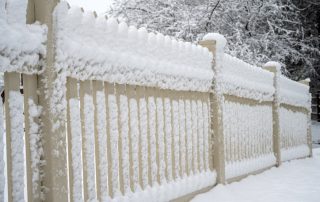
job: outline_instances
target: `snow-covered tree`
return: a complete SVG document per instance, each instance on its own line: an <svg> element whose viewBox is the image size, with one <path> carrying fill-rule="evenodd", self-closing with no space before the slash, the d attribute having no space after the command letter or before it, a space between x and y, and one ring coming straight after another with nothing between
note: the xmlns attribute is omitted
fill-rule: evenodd
<svg viewBox="0 0 320 202"><path fill-rule="evenodd" d="M151 30L159 32L193 42L197 41L205 34L209 32L218 32L224 35L228 41L227 52L248 62L260 66L266 62L271 60L280 61L285 68L284 71L290 76L295 79L300 79L307 76L311 73L317 73L314 69L315 58L319 57L319 47L310 46L307 42L305 36L305 31L302 20L300 15L303 9L298 7L296 0L191 0L117 0L114 4L109 14L121 18L129 23L139 27L144 26Z"/></svg>

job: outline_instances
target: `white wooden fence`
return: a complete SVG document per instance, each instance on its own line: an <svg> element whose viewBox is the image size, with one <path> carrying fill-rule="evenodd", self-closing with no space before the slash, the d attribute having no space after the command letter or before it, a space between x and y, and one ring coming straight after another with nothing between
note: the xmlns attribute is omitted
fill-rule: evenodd
<svg viewBox="0 0 320 202"><path fill-rule="evenodd" d="M39 12L28 9L28 22L35 18L48 26L47 48L46 55L39 55L46 63L39 62L36 66L46 66L40 71L27 72L31 66L8 70L4 72L4 108L0 107L1 132L0 173L0 200L19 201L165 201L173 200L186 201L195 194L218 183L230 182L264 170L272 166L279 166L284 161L311 156L310 117L310 98L308 85L296 82L282 76L276 63L267 63L264 69L252 66L223 52L224 46L218 38L208 37L200 43L204 48L147 32L142 29L129 28L124 24L102 18L97 19L92 13L84 13L79 9L71 9L63 3L51 14L56 2L31 1ZM83 41L71 38L82 33L88 40L85 50L96 51L94 59L69 47L73 44L80 48ZM145 71L134 69L138 60L151 66ZM180 70L180 74L168 75L171 67ZM69 22L75 22L75 26L60 30L61 26L67 26ZM132 60L128 63L120 60L130 56ZM123 72L130 75L129 80L123 79ZM89 33L91 29L101 35L94 36ZM122 53L127 46L129 55Z"/></svg>

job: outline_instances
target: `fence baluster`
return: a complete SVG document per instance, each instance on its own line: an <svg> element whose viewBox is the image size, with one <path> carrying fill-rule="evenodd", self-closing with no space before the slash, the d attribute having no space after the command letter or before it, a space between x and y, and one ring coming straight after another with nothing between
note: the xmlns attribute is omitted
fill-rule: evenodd
<svg viewBox="0 0 320 202"><path fill-rule="evenodd" d="M37 86L37 75L28 75L24 74L23 77L24 102L25 130L25 143L26 159L27 189L27 193L28 201L33 201L35 202L40 201L40 166L40 157L39 144L38 146L40 140L39 133L38 117L32 117L34 116L38 116L38 111L37 107L38 103ZM38 159L32 159L32 157L36 158Z"/></svg>
<svg viewBox="0 0 320 202"><path fill-rule="evenodd" d="M7 195L8 202L24 200L24 192L23 194L24 186L24 180L23 175L21 176L19 172L24 172L24 167L23 162L26 159L23 157L19 159L24 152L20 149L24 149L24 145L21 145L23 138L24 133L23 130L23 125L19 126L16 124L23 124L17 122L13 120L13 117L17 117L21 118L23 111L23 104L23 100L20 100L21 96L20 91L20 73L7 72L4 74L5 96L5 106L6 128L6 165L7 189L8 197ZM16 173L14 172L19 171Z"/></svg>

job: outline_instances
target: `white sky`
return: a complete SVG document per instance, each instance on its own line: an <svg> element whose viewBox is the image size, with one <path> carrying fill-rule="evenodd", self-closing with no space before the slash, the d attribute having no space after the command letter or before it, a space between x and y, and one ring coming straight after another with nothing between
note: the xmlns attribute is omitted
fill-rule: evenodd
<svg viewBox="0 0 320 202"><path fill-rule="evenodd" d="M71 6L74 5L76 5L85 9L86 10L96 11L97 13L97 14L106 12L107 11L114 0L66 0Z"/></svg>

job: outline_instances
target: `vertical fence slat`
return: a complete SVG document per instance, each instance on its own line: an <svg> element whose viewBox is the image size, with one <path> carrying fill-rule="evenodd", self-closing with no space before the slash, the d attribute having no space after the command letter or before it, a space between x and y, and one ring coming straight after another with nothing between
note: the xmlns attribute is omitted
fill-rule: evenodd
<svg viewBox="0 0 320 202"><path fill-rule="evenodd" d="M77 80L69 77L67 79L67 133L68 131L67 138L67 142L68 164L68 181L69 191L68 189L69 195L69 201L73 201L77 200L82 199L82 188L80 184L80 195L78 194L79 190L77 190L77 185L75 185L74 180L74 173L74 169L79 169L79 167L75 165L76 161L73 157L73 149L71 149L77 147L76 146L73 142L75 135L72 126L72 122L76 121L74 115L75 115L73 110L71 105L75 104L77 103L70 103L76 100L78 100L78 95ZM75 141L81 141L80 139L78 140L74 140ZM78 111L80 111L79 107L78 106ZM79 197L75 197L76 194ZM81 162L76 162L80 163L81 166ZM76 176L76 178L78 177L80 176ZM81 136L78 137L81 138ZM80 135L82 134L77 134Z"/></svg>
<svg viewBox="0 0 320 202"><path fill-rule="evenodd" d="M147 88L146 91L147 100L148 108L148 124L149 152L149 171L151 180L150 183L151 186L155 185L158 181L156 180L158 180L157 175L158 177L157 152L157 139L156 110L156 106L154 92L154 88Z"/></svg>
<svg viewBox="0 0 320 202"><path fill-rule="evenodd" d="M97 198L99 201L103 201L107 200L108 192L108 185L107 187L108 179L108 172L107 149L107 141L106 124L107 126L106 119L106 112L105 99L103 81L92 81L93 94L94 110L94 119L95 141L95 156L96 170L95 168L96 176L95 174L96 182Z"/></svg>
<svg viewBox="0 0 320 202"><path fill-rule="evenodd" d="M32 117L32 110L38 110L36 109L31 109L31 107L35 107L38 103L37 86L37 75L23 75L24 102L25 128L25 143L26 161L26 165L27 193L28 201L33 201L35 202L40 201L40 172L39 168L40 158L38 149L39 134L39 128L36 128L36 126L32 125L33 123L38 124L38 117ZM36 158L38 159L33 159L32 157ZM33 178L35 180L33 183Z"/></svg>
<svg viewBox="0 0 320 202"><path fill-rule="evenodd" d="M197 121L198 121L197 108L197 104L195 99L196 99L194 95L192 95L191 105L192 121L192 127L193 145L193 163L194 173L198 173L199 171L199 163L198 152L199 154L198 142Z"/></svg>
<svg viewBox="0 0 320 202"><path fill-rule="evenodd" d="M165 161L165 151L164 128L165 127L164 122L164 117L163 92L162 90L158 89L156 95L156 101L157 121L157 134L158 154L158 159L157 157L158 165L158 171L159 169L158 176L158 181L161 185L162 184L165 182L165 172L166 168Z"/></svg>
<svg viewBox="0 0 320 202"><path fill-rule="evenodd" d="M171 181L173 176L172 175L173 170L172 165L172 109L171 100L170 100L168 91L165 91L164 94L164 100L165 120L165 142L166 148L166 173L167 181L169 182Z"/></svg>
<svg viewBox="0 0 320 202"><path fill-rule="evenodd" d="M128 100L126 94L126 87L127 86L123 85L116 84L116 90L118 107L119 109L118 114L119 120L118 118L119 126L119 152L120 160L119 158L120 165L119 163L120 175L119 173L120 180L121 190L123 194L130 192L130 172L129 151L129 122L128 115L129 117Z"/></svg>
<svg viewBox="0 0 320 202"><path fill-rule="evenodd" d="M87 80L88 81L80 81L80 104L81 112L82 134L82 139L83 169L83 180L84 193L85 201L90 200L96 200L95 172L95 147L94 143L95 139L94 134L94 108L93 104L92 93L91 82Z"/></svg>
<svg viewBox="0 0 320 202"><path fill-rule="evenodd" d="M120 176L119 169L119 158L120 160L119 153L119 135L118 114L118 108L116 95L115 88L114 84L106 83L105 84L106 97L107 103L108 121L107 121L109 125L108 136L108 145L110 145L108 152L108 158L111 166L109 166L109 184L110 196L113 197L118 196L121 194L120 189L119 174Z"/></svg>
<svg viewBox="0 0 320 202"><path fill-rule="evenodd" d="M14 183L13 185L13 180L14 176L12 175L18 175L18 173L14 173L14 166L19 166L17 165L13 165L14 161L13 157L13 153L12 153L14 149L12 143L14 137L12 137L13 133L13 129L12 127L14 123L12 123L12 118L11 116L13 112L11 107L9 106L11 105L10 100L11 93L20 93L20 74L16 73L11 73L6 72L4 75L5 93L5 106L6 128L6 165L7 189L8 197L7 195L8 202L10 202L18 200L24 200L22 199L23 195L17 193L14 187L18 186ZM21 189L24 189L24 181L23 176L17 176L23 178L16 182ZM17 135L21 135L21 139L23 134L15 134ZM20 114L16 114L17 117ZM21 113L23 113L22 110ZM23 167L22 170L24 170ZM15 102L17 101L12 101ZM19 146L21 145L16 145ZM22 184L21 182L22 179Z"/></svg>
<svg viewBox="0 0 320 202"><path fill-rule="evenodd" d="M179 104L178 95L173 92L172 93L172 126L173 130L172 137L172 158L173 174L173 178L176 179L180 177L179 172L180 174L180 162L179 147L180 143L179 136Z"/></svg>
<svg viewBox="0 0 320 202"><path fill-rule="evenodd" d="M139 143L140 141L139 148L139 157L140 183L142 188L145 189L148 184L151 180L150 173L148 167L149 155L150 155L148 151L148 119L147 102L145 94L145 88L143 87L137 86L136 89L137 92L137 96L139 100L139 120L140 138Z"/></svg>
<svg viewBox="0 0 320 202"><path fill-rule="evenodd" d="M203 139L203 114L202 107L201 94L199 93L197 93L197 102L198 120L198 139L199 155L199 168L200 172L204 170L204 160Z"/></svg>
<svg viewBox="0 0 320 202"><path fill-rule="evenodd" d="M186 132L186 124L185 105L185 101L184 92L179 92L179 101L178 99L179 105L179 128L180 138L179 136L180 144L180 149L179 153L180 157L180 176L183 177L186 173Z"/></svg>
<svg viewBox="0 0 320 202"><path fill-rule="evenodd" d="M192 175L193 173L193 151L192 147L193 143L192 128L192 116L191 105L190 96L187 96L187 98L185 102L186 116L186 126L187 146L187 156L188 162L187 160L188 175Z"/></svg>
<svg viewBox="0 0 320 202"><path fill-rule="evenodd" d="M209 154L211 153L209 145L210 145L210 122L209 100L209 94L207 93L203 95L203 102L204 120L204 143L205 161L205 166L206 170L209 170L210 168L210 156Z"/></svg>
<svg viewBox="0 0 320 202"><path fill-rule="evenodd" d="M84 116L86 115L84 111L84 104L85 106L84 100L85 92L87 91L88 93L91 91L87 90L84 89L89 87L86 86L91 85L87 83L90 81L86 81L86 85L83 81L80 81L80 106L81 120L82 138L81 136L82 142L82 147L81 151L82 161L82 165L83 187L83 191L84 201L87 201L88 199L88 193L87 188L88 190L87 180L88 176L87 175L87 166L85 146L85 120Z"/></svg>
<svg viewBox="0 0 320 202"><path fill-rule="evenodd" d="M113 172L112 168L113 162L111 161L113 161L111 153L111 139L110 135L111 131L111 120L108 118L110 117L109 102L110 84L109 84L105 82L104 85L105 104L106 116L106 136L107 146L106 150L107 154L108 166L107 170L108 174L108 195L112 197L113 195L113 180L112 176ZM113 93L113 90L112 91Z"/></svg>
<svg viewBox="0 0 320 202"><path fill-rule="evenodd" d="M127 90L129 109L130 135L129 154L130 152L130 176L131 188L133 191L137 191L141 186L138 184L140 183L139 178L141 177L139 168L140 164L139 158L139 142L140 138L139 121L138 99L138 97L136 93L136 86L127 86Z"/></svg>
<svg viewBox="0 0 320 202"><path fill-rule="evenodd" d="M0 201L4 201L5 189L5 182L6 184L5 177L5 156L4 158L5 149L4 134L5 136L4 129L4 119L3 102L1 98L0 100Z"/></svg>

